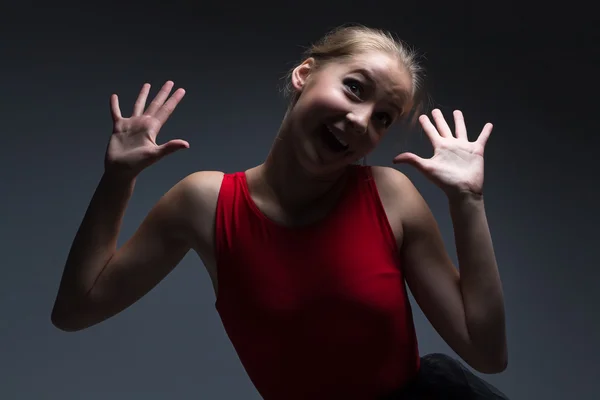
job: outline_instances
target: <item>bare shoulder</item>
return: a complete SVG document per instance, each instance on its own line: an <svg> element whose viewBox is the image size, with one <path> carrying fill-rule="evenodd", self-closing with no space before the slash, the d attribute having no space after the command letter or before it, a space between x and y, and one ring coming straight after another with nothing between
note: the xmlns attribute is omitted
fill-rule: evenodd
<svg viewBox="0 0 600 400"><path fill-rule="evenodd" d="M173 211L185 227L185 231L191 245L205 262L213 259L214 226L217 203L224 173L219 171L198 171L187 176L174 185L167 195L171 198L174 206Z"/></svg>
<svg viewBox="0 0 600 400"><path fill-rule="evenodd" d="M392 167L372 166L372 173L378 189L381 198L384 205L389 203L391 207L406 210L405 214L412 214L420 208L426 206L426 203L418 190L410 179L403 173Z"/></svg>
<svg viewBox="0 0 600 400"><path fill-rule="evenodd" d="M381 166L372 166L371 170L381 196L392 195L396 196L403 194L410 194L406 192L411 192L416 189L408 177L403 173L394 168Z"/></svg>
<svg viewBox="0 0 600 400"><path fill-rule="evenodd" d="M214 171L201 171L190 174L178 182L163 196L159 202L160 209L166 211L173 217L187 221L189 216L197 216L202 214L211 208L217 201L221 183L224 175L222 172Z"/></svg>
<svg viewBox="0 0 600 400"><path fill-rule="evenodd" d="M418 190L410 179L403 173L394 168L381 166L373 166L371 168L380 198L393 231L396 237L398 244L401 245L407 232L407 228L412 227L424 219L429 212L428 206Z"/></svg>
<svg viewBox="0 0 600 400"><path fill-rule="evenodd" d="M194 208L211 207L217 201L224 174L222 171L198 171L187 176L177 183L173 188L179 197Z"/></svg>

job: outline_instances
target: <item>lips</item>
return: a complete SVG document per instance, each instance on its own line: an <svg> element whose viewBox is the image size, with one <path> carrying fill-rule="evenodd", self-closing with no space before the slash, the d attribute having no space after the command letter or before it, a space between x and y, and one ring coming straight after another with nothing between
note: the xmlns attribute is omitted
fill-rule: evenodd
<svg viewBox="0 0 600 400"><path fill-rule="evenodd" d="M325 146L330 151L334 153L341 153L347 151L349 147L348 143L343 140L340 134L340 131L328 125L323 125L320 136L322 141Z"/></svg>
<svg viewBox="0 0 600 400"><path fill-rule="evenodd" d="M342 146L346 148L348 147L348 143L343 140L335 131L334 129L329 126L326 126L327 129L340 144Z"/></svg>

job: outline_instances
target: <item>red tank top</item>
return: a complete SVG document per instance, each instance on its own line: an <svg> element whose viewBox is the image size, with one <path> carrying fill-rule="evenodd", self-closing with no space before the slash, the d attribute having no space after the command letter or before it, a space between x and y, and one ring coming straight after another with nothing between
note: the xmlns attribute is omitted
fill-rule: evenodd
<svg viewBox="0 0 600 400"><path fill-rule="evenodd" d="M217 206L216 229L216 248L218 275L218 295L215 305L227 334L252 382L265 400L328 399L376 399L400 388L415 375L419 367L419 355L412 315L394 237L383 208L369 166L353 166L351 176L335 209L318 223L298 228L284 227L267 218L258 208L250 197L245 175L241 172L224 175Z"/></svg>

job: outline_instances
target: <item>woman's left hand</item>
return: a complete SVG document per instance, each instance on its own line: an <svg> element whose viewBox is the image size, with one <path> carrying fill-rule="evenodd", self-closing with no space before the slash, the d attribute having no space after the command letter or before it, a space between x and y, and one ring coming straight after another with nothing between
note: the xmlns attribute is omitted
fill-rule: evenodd
<svg viewBox="0 0 600 400"><path fill-rule="evenodd" d="M452 132L439 109L435 109L432 113L435 123L435 127L426 115L420 115L419 121L433 146L434 153L431 158L425 159L408 152L400 154L393 159L394 163L405 163L416 167L445 192L449 196L464 193L482 194L484 177L484 148L493 128L491 123L486 124L477 139L473 143L468 140L466 128L462 112L458 110L454 111L455 136Z"/></svg>

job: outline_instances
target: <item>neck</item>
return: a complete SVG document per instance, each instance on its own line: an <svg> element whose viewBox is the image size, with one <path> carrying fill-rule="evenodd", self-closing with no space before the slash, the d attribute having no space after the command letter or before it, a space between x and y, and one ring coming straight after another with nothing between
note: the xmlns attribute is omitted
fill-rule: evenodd
<svg viewBox="0 0 600 400"><path fill-rule="evenodd" d="M324 174L318 174L312 173L302 166L290 140L285 139L289 136L289 128L284 120L281 128L265 162L257 168L257 173L263 183L266 194L275 198L286 209L290 211L300 211L319 203L326 202L330 199L336 198L345 181L347 168Z"/></svg>

